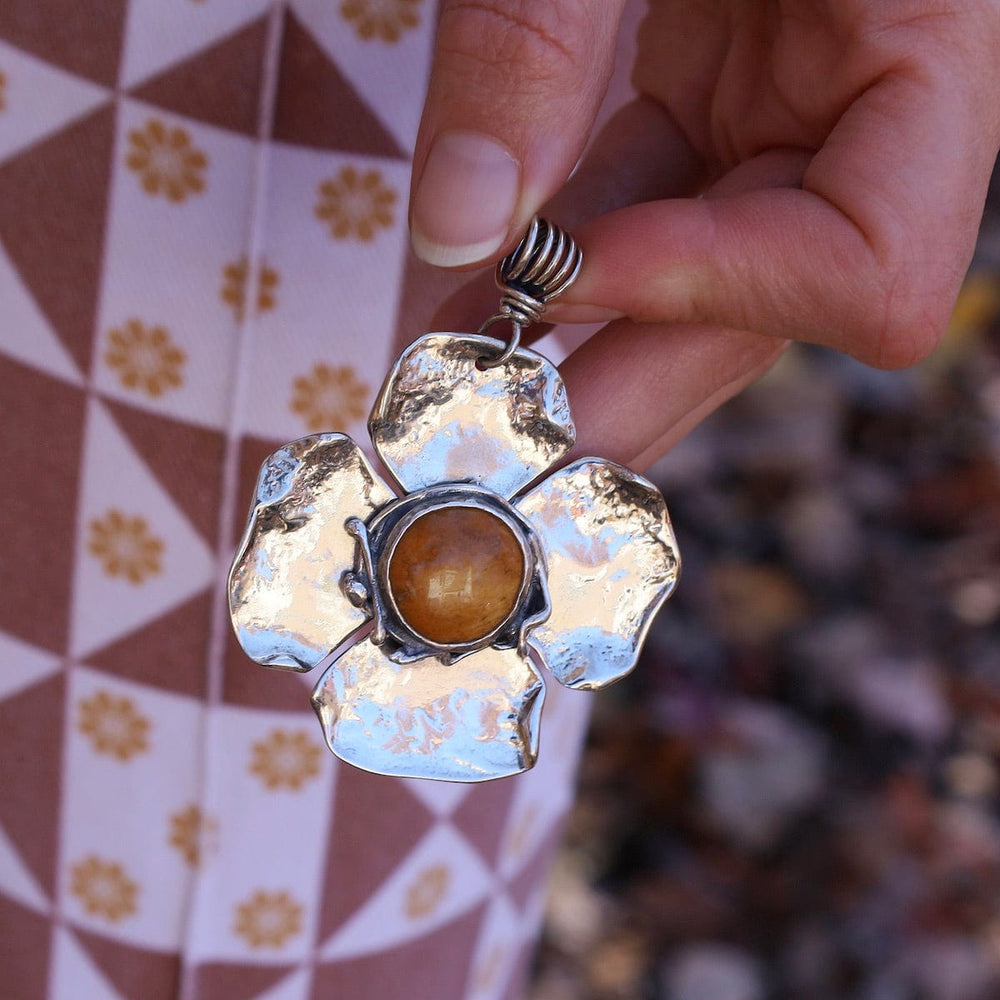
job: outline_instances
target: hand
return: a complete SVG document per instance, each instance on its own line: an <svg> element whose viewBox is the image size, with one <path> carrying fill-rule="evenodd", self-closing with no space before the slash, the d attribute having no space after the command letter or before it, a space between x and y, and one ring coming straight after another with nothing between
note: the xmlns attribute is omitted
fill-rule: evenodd
<svg viewBox="0 0 1000 1000"><path fill-rule="evenodd" d="M706 412L773 362L785 337L827 344L877 366L899 367L923 358L941 337L971 254L1000 135L1000 8L991 0L687 0L653 2L641 30L633 80L641 96L611 120L568 185L563 185L587 142L612 64L622 0L451 0L444 4L430 88L415 155L411 224L416 252L433 263L456 267L496 257L512 245L540 206L560 191L555 221L568 222L588 255L581 279L551 312L552 319L616 321L586 342L564 365L578 422L633 462L650 461Z"/></svg>

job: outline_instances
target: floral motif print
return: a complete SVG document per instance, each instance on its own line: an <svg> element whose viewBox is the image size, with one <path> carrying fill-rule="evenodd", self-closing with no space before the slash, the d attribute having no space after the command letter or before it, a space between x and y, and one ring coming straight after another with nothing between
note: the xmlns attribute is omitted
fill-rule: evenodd
<svg viewBox="0 0 1000 1000"><path fill-rule="evenodd" d="M7 76L0 70L0 111L5 110L7 106L6 101Z"/></svg>
<svg viewBox="0 0 1000 1000"><path fill-rule="evenodd" d="M376 38L388 43L396 43L404 31L414 28L419 22L419 8L422 0L344 0L340 8L341 15L351 23L358 37L366 41Z"/></svg>
<svg viewBox="0 0 1000 1000"><path fill-rule="evenodd" d="M512 859L517 859L521 857L531 842L531 836L534 832L537 825L539 810L537 803L531 803L517 820L515 825L511 827L505 844L505 853Z"/></svg>
<svg viewBox="0 0 1000 1000"><path fill-rule="evenodd" d="M143 189L150 195L164 194L168 200L175 203L183 202L189 195L201 193L205 187L204 172L208 164L207 156L192 144L188 131L180 127L169 127L156 117L149 119L143 129L132 129L129 133L129 149L125 161L127 166L139 176Z"/></svg>
<svg viewBox="0 0 1000 1000"><path fill-rule="evenodd" d="M353 368L348 366L331 367L323 362L315 365L310 375L297 377L293 384L293 396L290 406L292 412L302 417L310 431L319 431L333 427L349 425L365 416L370 388L359 380Z"/></svg>
<svg viewBox="0 0 1000 1000"><path fill-rule="evenodd" d="M139 712L130 698L114 696L101 689L88 699L80 700L78 730L89 739L95 751L126 761L149 749L148 735L150 727L150 721Z"/></svg>
<svg viewBox="0 0 1000 1000"><path fill-rule="evenodd" d="M218 831L218 824L212 819L206 816L197 805L192 804L170 816L170 830L168 843L179 851L184 860L192 867L196 867L200 864L202 857L212 846L211 842Z"/></svg>
<svg viewBox="0 0 1000 1000"><path fill-rule="evenodd" d="M128 877L118 863L103 860L92 855L72 867L70 892L78 898L88 913L115 923L136 912L137 906L138 885Z"/></svg>
<svg viewBox="0 0 1000 1000"><path fill-rule="evenodd" d="M151 534L145 520L139 516L128 516L116 508L110 508L103 518L93 519L90 524L89 552L101 561L105 574L113 577L124 576L131 584L141 584L147 577L161 573L161 557L164 547L162 540Z"/></svg>
<svg viewBox="0 0 1000 1000"><path fill-rule="evenodd" d="M268 789L299 789L305 782L319 775L319 763L322 753L321 747L303 731L290 731L274 729L267 738L254 744L249 771L258 777Z"/></svg>
<svg viewBox="0 0 1000 1000"><path fill-rule="evenodd" d="M506 956L506 950L502 945L496 944L491 948L486 957L477 968L473 977L473 991L481 993L487 993L495 983L503 961Z"/></svg>
<svg viewBox="0 0 1000 1000"><path fill-rule="evenodd" d="M108 334L108 347L104 356L107 364L116 371L122 387L140 391L157 399L168 389L179 387L183 382L182 371L186 359L184 351L175 345L166 329L158 325L146 326L140 320L132 318L120 327L112 328Z"/></svg>
<svg viewBox="0 0 1000 1000"><path fill-rule="evenodd" d="M285 891L275 892L257 891L247 900L237 905L234 932L245 940L251 948L281 948L287 941L300 933L302 929L302 907Z"/></svg>
<svg viewBox="0 0 1000 1000"><path fill-rule="evenodd" d="M241 322L244 316L249 267L246 256L226 265L223 269L223 285L220 293L223 301L232 306L237 320ZM256 291L258 312L264 312L273 309L276 301L275 293L280 280L278 271L263 262L259 267Z"/></svg>
<svg viewBox="0 0 1000 1000"><path fill-rule="evenodd" d="M398 198L396 191L384 184L380 172L374 169L361 171L349 166L342 169L336 177L324 180L318 187L319 200L315 209L316 216L329 226L332 236L337 240L352 239L368 242L373 240L378 229L391 226L394 218L391 210Z"/></svg>
<svg viewBox="0 0 1000 1000"><path fill-rule="evenodd" d="M411 919L420 919L428 916L439 906L447 891L450 880L450 870L443 864L438 864L425 869L407 891L405 905L406 914Z"/></svg>

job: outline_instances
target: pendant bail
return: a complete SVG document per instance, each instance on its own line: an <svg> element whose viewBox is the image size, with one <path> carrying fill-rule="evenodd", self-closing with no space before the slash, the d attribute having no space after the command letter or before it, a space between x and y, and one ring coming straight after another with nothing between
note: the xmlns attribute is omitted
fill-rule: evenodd
<svg viewBox="0 0 1000 1000"><path fill-rule="evenodd" d="M572 237L558 226L536 216L532 221L526 234L512 252L499 262L496 269L496 284L503 294L498 312L484 322L478 332L483 334L496 323L507 320L512 326L512 335L506 347L497 357L481 359L482 368L493 368L505 363L518 348L522 328L540 320L548 302L567 290L578 276L583 260L582 251Z"/></svg>

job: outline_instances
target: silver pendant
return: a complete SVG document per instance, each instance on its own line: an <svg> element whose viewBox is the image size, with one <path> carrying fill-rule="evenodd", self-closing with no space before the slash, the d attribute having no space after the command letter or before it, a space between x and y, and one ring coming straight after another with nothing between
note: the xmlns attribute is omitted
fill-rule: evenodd
<svg viewBox="0 0 1000 1000"><path fill-rule="evenodd" d="M543 220L535 220L522 243L498 266L497 281L504 293L500 310L473 335L432 332L408 346L389 373L368 419L372 444L395 482L391 487L374 471L357 444L341 433L316 434L287 444L269 457L261 469L249 521L230 574L229 597L233 627L246 655L266 666L305 672L328 660L311 698L331 751L349 763L380 774L476 782L522 772L536 763L545 682L540 667L569 688L594 689L612 683L633 669L653 616L675 587L681 564L663 497L649 481L618 464L585 457L558 468L576 440L564 386L556 368L539 354L518 346L522 327L539 319L546 303L574 280L583 258L571 237ZM486 330L503 320L514 330L508 344L486 335Z"/></svg>

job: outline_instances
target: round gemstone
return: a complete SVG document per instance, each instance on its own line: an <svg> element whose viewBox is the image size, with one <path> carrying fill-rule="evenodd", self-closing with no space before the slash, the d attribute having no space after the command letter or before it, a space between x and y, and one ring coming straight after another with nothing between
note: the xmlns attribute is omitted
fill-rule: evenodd
<svg viewBox="0 0 1000 1000"><path fill-rule="evenodd" d="M407 625L416 633L438 646L472 643L493 633L513 613L522 588L524 572L524 552L515 531L494 513L472 507L454 506L434 509L420 516L404 530L392 553L386 573L394 604Z"/></svg>

